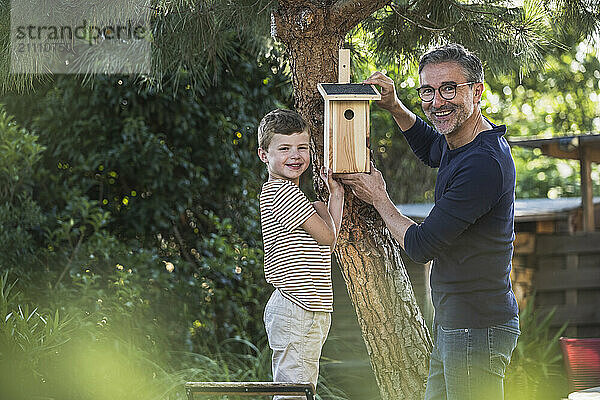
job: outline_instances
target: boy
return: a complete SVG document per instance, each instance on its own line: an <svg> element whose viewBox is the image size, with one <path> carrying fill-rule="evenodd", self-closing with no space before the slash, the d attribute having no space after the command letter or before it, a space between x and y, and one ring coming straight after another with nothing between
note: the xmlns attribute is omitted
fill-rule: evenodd
<svg viewBox="0 0 600 400"><path fill-rule="evenodd" d="M318 201L311 204L298 186L300 175L309 167L310 159L308 126L297 113L289 110L277 109L265 115L258 128L259 158L268 166L269 180L263 185L260 197L260 208L265 257L264 263L265 279L276 288L265 307L264 319L269 345L272 350L272 369L274 382L312 382L316 388L321 350L329 331L333 306L333 295L331 277L331 256L341 224L344 193L343 186L334 180L330 171L320 173L330 193L328 204ZM276 396L276 400L303 398Z"/></svg>

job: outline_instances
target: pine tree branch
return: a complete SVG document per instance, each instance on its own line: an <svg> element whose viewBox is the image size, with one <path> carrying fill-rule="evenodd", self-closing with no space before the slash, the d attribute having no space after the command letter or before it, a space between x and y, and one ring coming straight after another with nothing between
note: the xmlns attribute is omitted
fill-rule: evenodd
<svg viewBox="0 0 600 400"><path fill-rule="evenodd" d="M463 20L462 16L458 21L452 24L445 27L440 28L436 27L429 27L421 24L411 19L402 13L400 11L397 6L391 5L392 9L397 15L411 24L419 27L419 28L431 31L439 32L447 30L457 25ZM428 22L433 24L429 19Z"/></svg>
<svg viewBox="0 0 600 400"><path fill-rule="evenodd" d="M363 20L368 17L376 11L390 4L392 0L339 0L331 7L332 17L332 21L339 26L341 31L347 32Z"/></svg>
<svg viewBox="0 0 600 400"><path fill-rule="evenodd" d="M521 28L513 24L509 19L505 18L505 16L509 9L505 9L503 13L500 14L492 11L487 11L480 8L470 7L464 6L455 2L452 6L457 8L462 11L482 15L487 15L498 19L509 26L517 30Z"/></svg>

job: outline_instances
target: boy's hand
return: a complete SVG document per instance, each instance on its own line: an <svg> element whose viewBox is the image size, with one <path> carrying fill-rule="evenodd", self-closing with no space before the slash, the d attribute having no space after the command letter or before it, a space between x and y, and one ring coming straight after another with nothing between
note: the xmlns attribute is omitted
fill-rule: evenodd
<svg viewBox="0 0 600 400"><path fill-rule="evenodd" d="M330 194L339 197L344 197L344 189L342 184L333 178L333 174L332 170L327 168L324 165L321 169L320 177L324 182L327 187Z"/></svg>
<svg viewBox="0 0 600 400"><path fill-rule="evenodd" d="M326 203L322 201L314 201L316 202L312 202L312 204L315 209L320 216L323 213L327 213L327 211L328 207Z"/></svg>

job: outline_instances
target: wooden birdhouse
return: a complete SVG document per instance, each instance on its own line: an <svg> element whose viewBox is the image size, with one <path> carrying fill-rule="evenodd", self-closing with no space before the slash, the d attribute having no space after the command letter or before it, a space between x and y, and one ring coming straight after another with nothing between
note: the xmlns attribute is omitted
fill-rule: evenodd
<svg viewBox="0 0 600 400"><path fill-rule="evenodd" d="M370 172L369 105L369 100L380 100L381 96L373 85L350 83L350 51L346 49L341 49L339 54L338 83L318 83L318 89L325 101L324 116L324 164L335 173Z"/></svg>

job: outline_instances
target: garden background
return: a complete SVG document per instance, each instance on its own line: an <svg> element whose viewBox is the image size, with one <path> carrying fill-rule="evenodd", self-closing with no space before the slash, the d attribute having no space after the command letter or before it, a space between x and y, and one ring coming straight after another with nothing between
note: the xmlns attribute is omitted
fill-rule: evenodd
<svg viewBox="0 0 600 400"><path fill-rule="evenodd" d="M34 81L30 87L6 90L0 99L0 263L3 273L0 283L0 397L8 399L184 399L184 381L270 380L270 358L261 315L271 290L264 280L257 196L267 172L256 155L256 127L262 115L276 107L293 107L290 67L281 45L271 39L258 42L234 35L228 38L227 54L207 74L212 78L201 84L183 68L165 76L160 83L134 76L54 76ZM487 74L482 110L495 123L508 125L508 138L533 135L552 136L597 133L600 129L600 66L597 40L565 35L560 46L544 54L543 69ZM561 398L567 390L555 333L529 309L522 317L523 334L508 373L507 398ZM432 201L435 174L416 160L390 116L372 104L371 133L375 160L386 178L392 199L397 203ZM580 196L578 163L541 157L537 152L514 148L513 153L517 167L517 198ZM349 35L346 45L353 53L353 81L358 82L382 68L395 80L399 98L422 116L415 88L419 84L414 64L378 56L378 49L358 29ZM327 375L327 364L335 363L344 350L337 339L335 325L329 340L319 393L322 399L346 399L359 390ZM592 173L595 195L600 195L600 175L596 165ZM303 190L314 199L311 176L302 179Z"/></svg>

